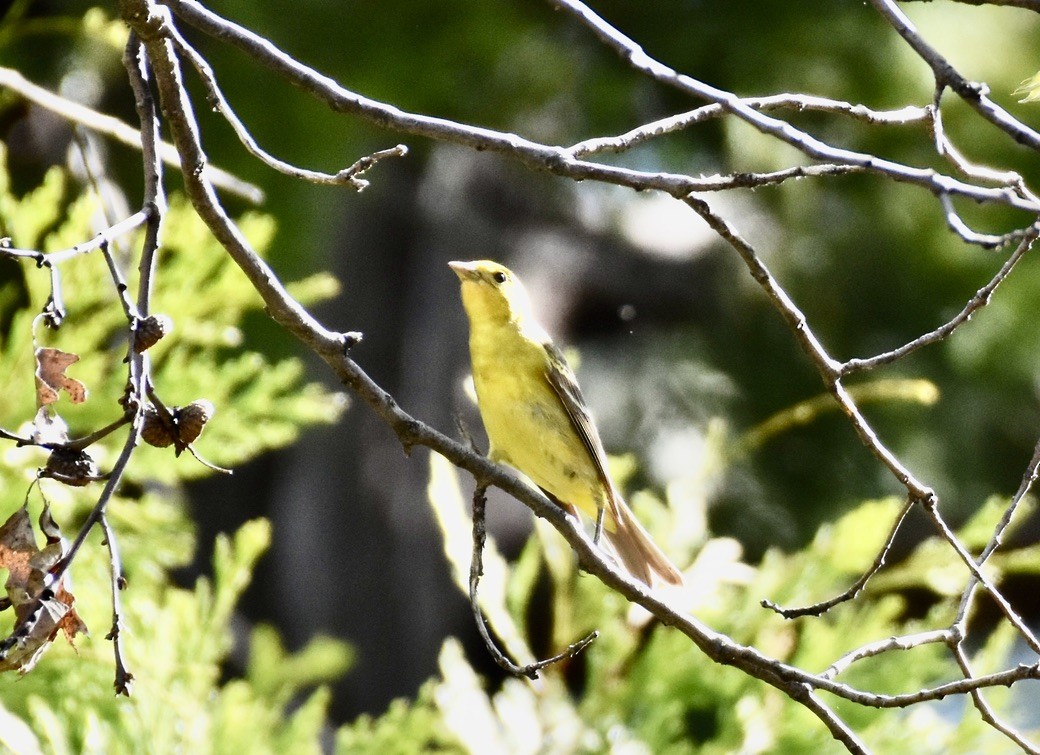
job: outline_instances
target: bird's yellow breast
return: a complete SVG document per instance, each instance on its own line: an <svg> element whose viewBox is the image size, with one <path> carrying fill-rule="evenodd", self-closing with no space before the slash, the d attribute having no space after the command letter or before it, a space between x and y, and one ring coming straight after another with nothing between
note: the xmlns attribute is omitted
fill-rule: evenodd
<svg viewBox="0 0 1040 755"><path fill-rule="evenodd" d="M474 381L483 421L490 440L492 458L510 464L564 503L574 505L593 517L605 499L605 492L589 454L557 396L545 378L548 357L542 344L520 332L514 324L474 323L471 328L470 346Z"/></svg>

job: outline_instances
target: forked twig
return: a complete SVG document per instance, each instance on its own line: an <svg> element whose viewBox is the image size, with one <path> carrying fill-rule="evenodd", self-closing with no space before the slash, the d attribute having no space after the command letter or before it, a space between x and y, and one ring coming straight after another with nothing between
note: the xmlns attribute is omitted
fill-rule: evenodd
<svg viewBox="0 0 1040 755"><path fill-rule="evenodd" d="M901 347L867 358L856 358L848 360L841 365L840 370L842 376L892 363L927 345L943 340L971 318L976 312L988 304L993 294L1027 252L1040 234L1040 220L1027 228L1016 250L1011 254L991 280L971 297L959 313L939 327L914 339Z"/></svg>
<svg viewBox="0 0 1040 755"><path fill-rule="evenodd" d="M388 157L400 157L407 154L407 147L400 145L378 151L362 158L343 170L332 174L300 168L273 156L261 147L233 110L219 87L214 73L208 63L183 37L175 27L171 25L169 31L178 51L187 58L200 77L208 93L211 105L220 113L231 126L240 141L253 156L274 169L286 175L320 185L349 186L360 192L370 184L359 176L374 166L377 162Z"/></svg>
<svg viewBox="0 0 1040 755"><path fill-rule="evenodd" d="M483 552L486 541L486 484L477 484L473 496L473 544L471 566L469 580L469 596L471 608L478 630L491 656L502 669L515 676L533 679L538 678L538 671L548 666L573 657L582 651L599 636L599 631L594 631L582 639L570 645L563 651L549 658L537 661L521 666L517 665L501 651L491 636L479 604L478 591L479 581L483 573Z"/></svg>

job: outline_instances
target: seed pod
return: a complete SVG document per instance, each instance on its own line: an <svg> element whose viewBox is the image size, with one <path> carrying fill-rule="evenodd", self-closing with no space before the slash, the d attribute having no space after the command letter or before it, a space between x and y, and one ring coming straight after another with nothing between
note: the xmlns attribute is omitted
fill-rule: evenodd
<svg viewBox="0 0 1040 755"><path fill-rule="evenodd" d="M163 421L155 407L150 406L145 409L141 432L141 438L150 445L161 448L170 446L175 440L173 433L173 428L168 427Z"/></svg>
<svg viewBox="0 0 1040 755"><path fill-rule="evenodd" d="M178 431L178 441L182 444L187 445L195 441L201 433L205 425L212 417L215 412L215 406L208 400L200 399L176 410L175 415Z"/></svg>
<svg viewBox="0 0 1040 755"><path fill-rule="evenodd" d="M173 329L173 321L165 314L152 315L137 322L134 344L135 353L142 353L156 343Z"/></svg>
<svg viewBox="0 0 1040 755"><path fill-rule="evenodd" d="M95 461L84 451L56 448L51 453L44 471L44 476L51 477L71 486L84 486L98 478L100 473Z"/></svg>

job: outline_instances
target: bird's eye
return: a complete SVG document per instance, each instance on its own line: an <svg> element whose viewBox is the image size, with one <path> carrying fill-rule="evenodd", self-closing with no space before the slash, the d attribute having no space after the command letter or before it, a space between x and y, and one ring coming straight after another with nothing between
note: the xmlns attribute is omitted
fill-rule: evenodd
<svg viewBox="0 0 1040 755"><path fill-rule="evenodd" d="M505 282L507 278L506 274L500 271L493 273L492 278L496 283L501 284Z"/></svg>

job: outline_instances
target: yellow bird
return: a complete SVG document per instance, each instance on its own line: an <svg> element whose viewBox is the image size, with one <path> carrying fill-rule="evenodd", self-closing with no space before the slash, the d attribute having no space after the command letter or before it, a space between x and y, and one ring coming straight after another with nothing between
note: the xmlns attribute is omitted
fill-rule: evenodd
<svg viewBox="0 0 1040 755"><path fill-rule="evenodd" d="M448 263L461 281L461 296L470 324L470 347L473 377L480 411L490 442L490 459L508 464L523 473L557 503L574 515L576 508L597 519L597 537L601 527L625 569L634 577L650 586L655 576L672 585L682 584L681 574L649 536L620 495L607 470L606 453L573 374L563 356L534 317L528 295L515 274L497 262L481 261Z"/></svg>

